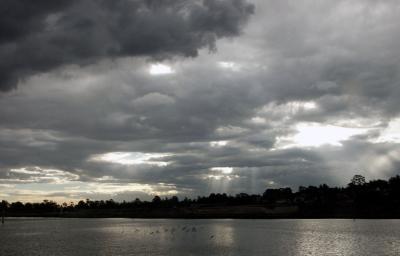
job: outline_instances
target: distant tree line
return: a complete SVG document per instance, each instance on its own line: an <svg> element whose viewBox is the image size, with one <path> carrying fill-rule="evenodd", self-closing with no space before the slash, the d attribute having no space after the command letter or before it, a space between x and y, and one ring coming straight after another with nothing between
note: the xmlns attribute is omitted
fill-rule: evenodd
<svg viewBox="0 0 400 256"><path fill-rule="evenodd" d="M156 195L151 201L142 201L138 198L129 202L119 202L112 200L82 200L77 203L65 203L59 204L53 201L45 200L40 203L28 203L16 202L10 203L3 200L0 206L9 216L62 216L69 213L91 213L90 216L99 216L93 213L112 212L120 214L116 216L125 216L120 213L128 212L133 213L142 212L137 216L146 216L146 212L153 211L161 212L158 216L168 212L172 213L166 216L174 216L173 212L182 209L186 209L206 207L236 207L252 205L273 209L277 207L294 206L298 209L293 217L347 217L400 218L400 176L393 177L388 180L374 180L367 182L363 176L355 175L346 187L330 187L325 184L317 186L299 187L298 191L294 192L289 188L267 188L262 195L241 193L233 196L222 193L213 193L208 196L200 196L194 199L186 198L181 200L176 196L162 198ZM106 213L100 216L108 216Z"/></svg>

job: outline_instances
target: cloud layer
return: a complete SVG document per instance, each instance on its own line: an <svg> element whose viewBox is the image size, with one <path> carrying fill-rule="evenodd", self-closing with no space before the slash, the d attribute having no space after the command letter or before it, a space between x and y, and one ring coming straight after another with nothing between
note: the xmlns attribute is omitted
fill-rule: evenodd
<svg viewBox="0 0 400 256"><path fill-rule="evenodd" d="M36 63L40 57L21 62L24 50L13 56L7 49L2 51L8 58L1 62L2 70L9 66L12 72L0 72L21 81L19 88L0 95L0 196L13 199L21 199L46 197L60 200L87 198L114 198L130 200L137 196L147 198L154 194L190 196L219 192L236 193L242 192L259 193L270 187L318 184L345 185L355 173L365 175L368 179L385 178L399 173L400 111L398 100L400 93L399 77L398 14L400 4L395 1L340 1L316 3L310 0L294 1L260 1L249 3L242 1L88 1L84 3L67 2L60 6L46 5L46 9L26 16L32 27L19 26L13 21L15 32L1 38L2 47L27 47L25 53L37 55L44 50L61 50L64 54L45 54L46 69ZM49 46L52 38L63 38L60 43ZM2 90L8 90L16 84L3 83ZM96 21L104 17L104 26L98 26ZM49 25L62 27L47 31ZM196 58L181 58L175 56L190 56ZM161 67L164 72L153 72ZM210 53L207 48L219 50ZM24 63L22 68L14 63Z"/></svg>
<svg viewBox="0 0 400 256"><path fill-rule="evenodd" d="M228 1L224 0L214 1L208 0L198 1L166 0L168 1L154 0L149 1L143 0L121 0L111 1L101 0L77 1L57 1L40 0L34 2L22 0L5 0L0 5L0 57L2 61L0 67L0 90L6 91L16 86L18 82L30 75L49 71L62 66L70 64L86 65L105 58L115 58L127 56L144 56L161 59L177 56L193 57L197 55L199 49L207 47L213 51L216 39L220 38L237 36L254 9L252 5L243 0Z"/></svg>

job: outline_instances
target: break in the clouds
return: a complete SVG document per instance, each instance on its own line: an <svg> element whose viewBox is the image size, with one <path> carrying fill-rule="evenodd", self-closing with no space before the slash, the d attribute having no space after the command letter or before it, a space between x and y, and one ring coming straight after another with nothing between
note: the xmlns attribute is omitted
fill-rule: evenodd
<svg viewBox="0 0 400 256"><path fill-rule="evenodd" d="M1 2L0 35L1 73L0 118L0 197L10 200L39 200L45 198L59 200L77 200L81 198L131 200L137 197L148 199L155 194L187 196L203 195L213 192L240 193L260 193L269 187L327 184L344 186L355 173L371 179L385 178L400 173L400 108L398 102L400 95L400 65L398 40L400 3L393 1L342 0L336 1L238 1L126 1L88 1L5 1Z"/></svg>

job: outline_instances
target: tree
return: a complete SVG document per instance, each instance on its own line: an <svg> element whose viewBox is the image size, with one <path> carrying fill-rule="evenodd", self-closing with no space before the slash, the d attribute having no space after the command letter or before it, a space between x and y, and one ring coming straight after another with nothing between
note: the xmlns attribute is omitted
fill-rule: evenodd
<svg viewBox="0 0 400 256"><path fill-rule="evenodd" d="M364 186L366 183L365 177L361 175L354 175L352 179L351 180L351 181L350 185L357 186Z"/></svg>
<svg viewBox="0 0 400 256"><path fill-rule="evenodd" d="M4 210L8 208L9 207L9 203L7 201L3 200L2 200L0 204L1 209L0 207L0 209Z"/></svg>
<svg viewBox="0 0 400 256"><path fill-rule="evenodd" d="M142 201L138 198L136 198L133 203L135 206L141 205L142 203Z"/></svg>
<svg viewBox="0 0 400 256"><path fill-rule="evenodd" d="M174 205L175 205L179 203L179 200L177 196L172 196L172 199L171 197L170 202Z"/></svg>
<svg viewBox="0 0 400 256"><path fill-rule="evenodd" d="M154 196L153 200L152 198L152 202L153 204L157 204L161 203L161 198L160 197L156 195L157 196Z"/></svg>

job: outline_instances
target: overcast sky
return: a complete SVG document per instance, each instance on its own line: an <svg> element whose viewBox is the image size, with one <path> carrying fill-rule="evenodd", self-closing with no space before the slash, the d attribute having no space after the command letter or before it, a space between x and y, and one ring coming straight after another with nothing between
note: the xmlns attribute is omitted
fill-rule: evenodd
<svg viewBox="0 0 400 256"><path fill-rule="evenodd" d="M121 200L148 199L155 195L189 197L217 192L235 194L240 192L261 193L267 188L290 186L296 191L299 185L320 185L345 186L354 174L364 175L368 179L388 178L400 172L400 17L400 2L396 0L339 0L335 1L303 0L122 0L52 1L2 0L0 4L0 199L28 201L54 200L61 202L88 198Z"/></svg>

